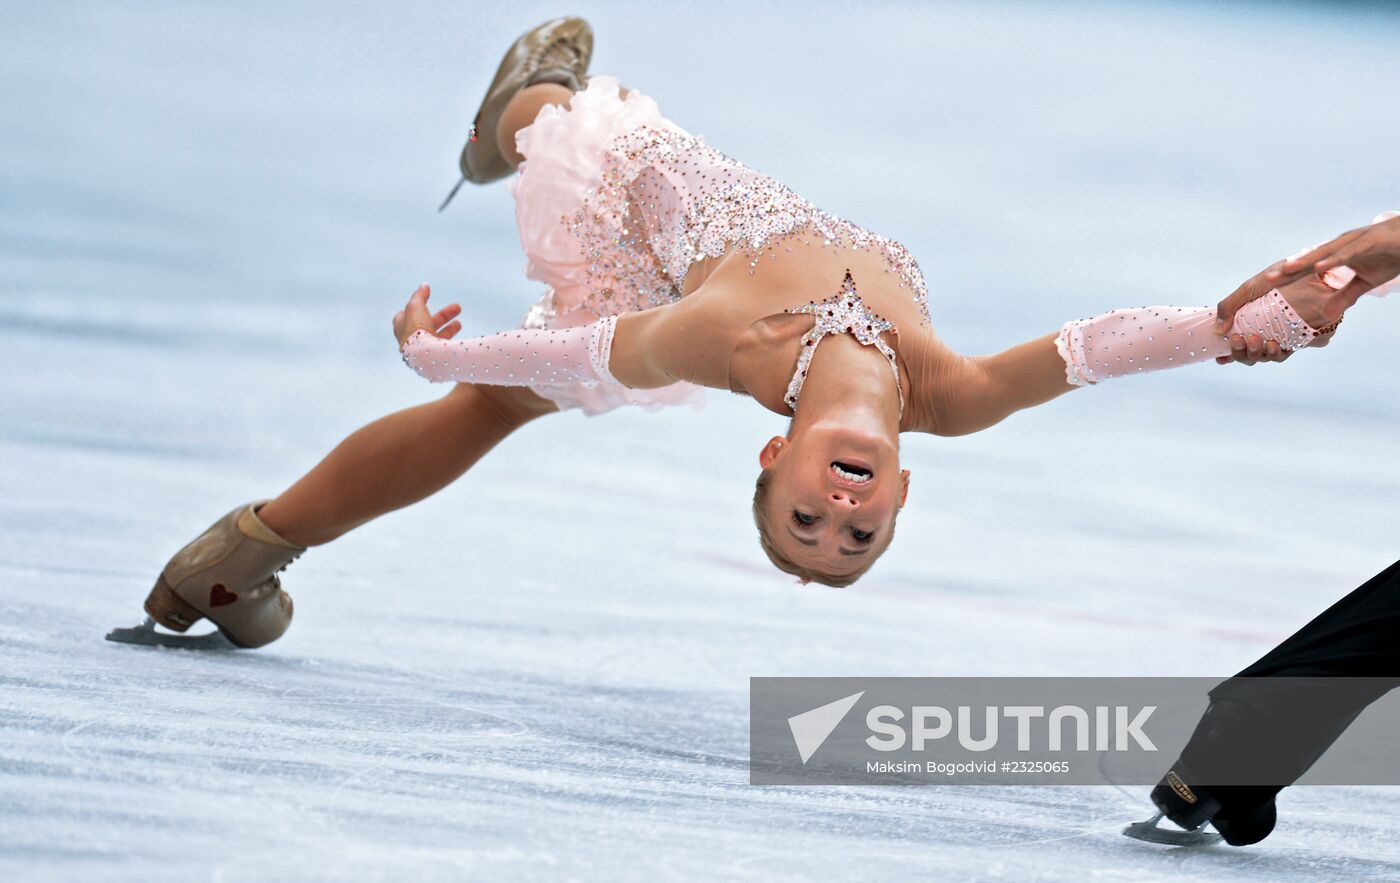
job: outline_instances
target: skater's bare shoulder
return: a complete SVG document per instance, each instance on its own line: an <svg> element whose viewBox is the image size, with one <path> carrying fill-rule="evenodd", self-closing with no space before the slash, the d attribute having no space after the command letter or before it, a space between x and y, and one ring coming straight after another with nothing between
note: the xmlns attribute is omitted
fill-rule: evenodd
<svg viewBox="0 0 1400 883"><path fill-rule="evenodd" d="M726 388L729 354L743 316L737 316L732 299L725 297L721 280L711 279L687 296L675 302L619 317L614 339L610 369L617 381L630 388L655 388L682 381L713 388Z"/></svg>

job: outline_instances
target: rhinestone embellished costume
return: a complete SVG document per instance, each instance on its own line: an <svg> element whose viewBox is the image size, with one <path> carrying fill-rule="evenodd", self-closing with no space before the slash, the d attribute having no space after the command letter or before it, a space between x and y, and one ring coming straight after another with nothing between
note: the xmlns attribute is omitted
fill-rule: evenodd
<svg viewBox="0 0 1400 883"><path fill-rule="evenodd" d="M516 134L516 146L526 160L508 185L516 201L517 226L526 256L525 276L549 286L522 323L525 329L550 329L587 324L598 319L678 301L690 267L698 260L741 251L752 273L764 254L785 246L783 240L801 230L833 254L855 249L879 251L895 282L908 290L927 323L927 297L922 273L905 246L823 211L782 184L724 154L661 115L655 101L635 90L620 99L616 77L594 74L585 90L573 95L568 108L547 104L533 122ZM630 390L612 385L531 385L562 408L577 407L592 415L626 404L657 405L700 402L700 388L680 383L658 390Z"/></svg>
<svg viewBox="0 0 1400 883"><path fill-rule="evenodd" d="M1065 323L1056 339L1057 350L1066 364L1066 380L1072 385L1081 386L1120 376L1170 368L1232 354L1229 338L1214 333L1216 310L1212 307L1190 308L1167 306L1114 310L1097 317ZM1284 350L1294 350L1307 346L1319 333L1300 318L1280 292L1276 289L1242 307L1236 314L1230 334L1259 335L1261 339L1277 341Z"/></svg>
<svg viewBox="0 0 1400 883"><path fill-rule="evenodd" d="M603 182L596 195L564 219L588 254L590 286L582 304L599 316L619 310L643 309L677 300L692 262L720 256L736 243L747 257L751 274L767 248L792 233L810 227L834 253L846 248L879 249L926 315L926 290L916 263L902 245L821 210L773 178L754 171L707 145L702 137L645 126L621 136L611 146L603 167ZM619 274L627 278L619 287Z"/></svg>
<svg viewBox="0 0 1400 883"><path fill-rule="evenodd" d="M596 415L629 403L651 407L703 403L703 390L685 381L654 389L630 389L616 382L606 371L614 323L600 321L679 300L690 266L702 259L743 253L752 274L760 261L799 231L837 255L854 249L879 251L896 283L907 289L928 324L927 294L920 268L902 245L823 211L778 182L721 153L661 115L655 101L632 89L624 100L615 77L594 74L586 89L573 95L568 108L547 104L516 136L516 147L526 159L508 185L516 203L517 227L526 256L525 276L548 285L517 331L468 341L440 341L422 332L404 349L405 361L432 378L529 386L564 409L577 408ZM1065 324L1056 341L1070 384L1085 385L1110 377L1202 360L1229 352L1225 339L1208 332L1215 311L1153 306ZM877 337L889 324L869 312L849 284L839 296L795 310L815 316L785 400L794 409L816 343L826 334L849 330L864 343L878 347L899 377L893 351ZM1293 347L1306 345L1314 334L1276 293L1250 304L1236 316L1236 324Z"/></svg>
<svg viewBox="0 0 1400 883"><path fill-rule="evenodd" d="M516 386L560 386L577 385L590 389L600 383L617 384L608 367L617 316L609 316L588 325L554 329L529 329L503 332L489 336L462 340L438 338L422 328L413 332L405 341L402 351L403 361L417 373L433 382L464 381L481 384Z"/></svg>
<svg viewBox="0 0 1400 883"><path fill-rule="evenodd" d="M801 339L802 346L796 368L784 396L784 402L795 412L810 363L820 342L826 335L834 333L851 333L862 345L873 345L884 355L890 365L899 394L901 417L904 409L904 398L895 351L878 336L883 332L894 330L894 324L872 312L859 296L853 278L847 269L840 293L829 298L788 309L788 313L812 315L815 320L813 326Z"/></svg>

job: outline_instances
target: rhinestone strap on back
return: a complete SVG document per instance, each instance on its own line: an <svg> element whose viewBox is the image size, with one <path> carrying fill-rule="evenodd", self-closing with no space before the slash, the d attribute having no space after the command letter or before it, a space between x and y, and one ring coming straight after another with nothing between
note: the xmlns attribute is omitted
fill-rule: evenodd
<svg viewBox="0 0 1400 883"><path fill-rule="evenodd" d="M795 412L811 360L818 344L826 335L834 333L851 333L862 345L873 345L885 356L891 368L899 395L901 418L904 410L904 399L896 356L892 348L879 337L881 333L895 329L893 323L879 316L868 308L858 294L851 273L847 268L841 291L830 298L787 309L787 313L812 315L816 321L801 340L802 346L795 372L790 381L783 401Z"/></svg>

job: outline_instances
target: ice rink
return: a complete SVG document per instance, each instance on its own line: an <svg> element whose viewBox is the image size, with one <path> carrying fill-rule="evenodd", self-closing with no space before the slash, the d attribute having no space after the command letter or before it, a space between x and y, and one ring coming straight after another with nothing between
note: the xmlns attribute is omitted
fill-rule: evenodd
<svg viewBox="0 0 1400 883"><path fill-rule="evenodd" d="M893 548L868 577L847 591L798 586L766 563L748 512L759 447L786 421L716 391L703 411L552 416L525 427L446 492L308 553L284 575L298 612L288 637L260 651L207 655L104 643L107 629L140 621L140 603L167 557L234 504L279 492L350 431L383 414L442 394L401 365L389 319L421 280L464 307L468 334L514 326L532 299L505 186L467 189L439 216L468 123L506 45L534 22L567 12L588 16L598 34L594 69L656 98L670 118L826 208L909 245L928 278L934 327L957 350L988 353L1117 306L1212 304L1267 262L1400 206L1400 17L1366 5L720 5L703 12L664 5L272 4L6 4L0 39L0 777L0 879L103 881L852 879L1163 880L1400 879L1400 788L1297 788L1282 794L1278 830L1258 847L1174 851L1121 838L1122 825L1147 815L1147 788L759 788L748 785L748 677L788 675L1229 675L1400 555L1400 385L1394 358L1400 301L1359 304L1330 348L1257 368L1202 366L1086 389L970 438L905 438L912 488Z"/></svg>

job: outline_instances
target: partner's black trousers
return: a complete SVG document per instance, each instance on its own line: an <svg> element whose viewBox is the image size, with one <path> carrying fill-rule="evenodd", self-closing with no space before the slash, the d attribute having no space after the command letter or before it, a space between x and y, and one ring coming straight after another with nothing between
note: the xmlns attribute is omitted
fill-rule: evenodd
<svg viewBox="0 0 1400 883"><path fill-rule="evenodd" d="M1243 772L1265 787L1229 789L1230 796L1253 801L1272 798L1280 788L1293 783L1335 742L1366 706L1400 684L1400 560L1330 607L1264 656L1210 692L1211 705L1182 754L1180 764L1193 771L1204 785L1218 775L1235 778ZM1369 680L1330 681L1337 677Z"/></svg>
<svg viewBox="0 0 1400 883"><path fill-rule="evenodd" d="M1333 605L1279 645L1239 673L1237 677L1308 677L1315 676L1394 677L1400 682L1400 560Z"/></svg>

